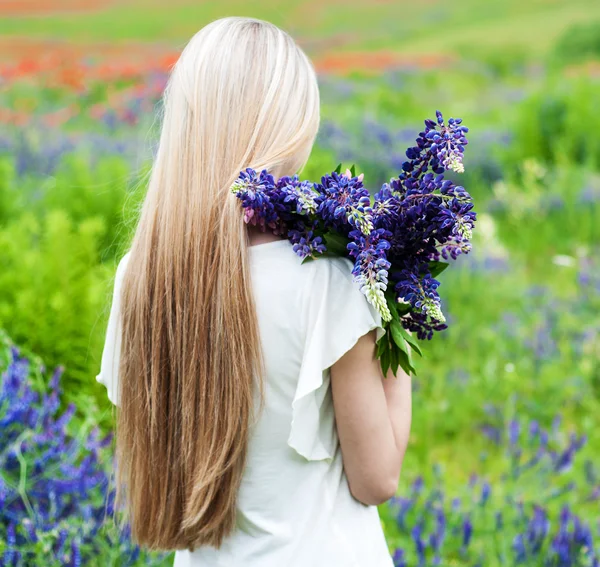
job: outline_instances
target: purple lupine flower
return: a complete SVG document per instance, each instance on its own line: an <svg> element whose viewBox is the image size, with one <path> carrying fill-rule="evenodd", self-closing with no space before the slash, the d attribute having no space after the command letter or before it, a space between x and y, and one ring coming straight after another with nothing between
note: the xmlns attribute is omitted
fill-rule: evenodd
<svg viewBox="0 0 600 567"><path fill-rule="evenodd" d="M315 226L298 221L294 229L288 230L288 238L293 245L293 249L296 254L302 258L312 257L320 255L326 251L326 247L321 236L315 235Z"/></svg>
<svg viewBox="0 0 600 567"><path fill-rule="evenodd" d="M443 477L436 473L437 485L425 493L424 497L413 498L398 524L402 537L412 541L418 551L420 546L424 555L427 548L432 549L427 554L427 565L446 565L455 559L457 550L461 550L466 563L484 565L496 563L502 565L543 565L547 567L593 565L599 562L598 551L594 544L595 533L585 519L564 505L554 531L547 509L539 504L542 499L545 504L575 488L575 482L565 483L561 480L554 487L552 481L559 478L554 465L567 450L572 461L585 445L585 437L571 433L565 446L562 440L564 436L557 431L544 444L542 427L520 420L506 423L507 434L512 428L512 446L510 435L506 435L505 470L510 471L516 454L523 454L531 472L537 490L529 490L532 486L524 476L515 484L510 474L504 474L498 478L498 497L493 500L486 494L489 489L479 475L471 474L465 490L471 497L464 499L461 506L457 497L449 499L446 509L444 502ZM442 549L439 523L447 515L448 524L447 543ZM524 439L520 433L527 430L536 432L537 439ZM570 496L569 501L583 502L580 491ZM472 498L472 488L481 489L481 498ZM504 493L504 501L500 509L495 507ZM418 478L419 493L426 488ZM597 475L592 471L588 475L594 483ZM475 561L469 557L475 552L479 554ZM425 538L423 534L427 526L430 530ZM536 453L531 460L527 451ZM487 411L498 418L503 416ZM519 467L520 474L527 467ZM485 507L479 505L486 501Z"/></svg>
<svg viewBox="0 0 600 567"><path fill-rule="evenodd" d="M512 447L517 445L519 439L520 433L520 424L517 419L512 419L509 425L509 441Z"/></svg>
<svg viewBox="0 0 600 567"><path fill-rule="evenodd" d="M551 544L551 549L553 553L558 560L560 565L569 566L573 564L573 558L571 552L569 529L568 530L571 518L569 510L566 506L562 508L560 516L560 520L559 531L554 538Z"/></svg>
<svg viewBox="0 0 600 567"><path fill-rule="evenodd" d="M393 558L394 567L407 567L407 561L406 563L405 553L403 549L396 549L394 553L392 558Z"/></svg>
<svg viewBox="0 0 600 567"><path fill-rule="evenodd" d="M325 223L325 227L333 227L345 235L353 228L359 230L363 235L368 235L373 228L372 214L370 194L363 184L363 175L353 176L348 171L343 174L333 173L323 176L320 184L316 184L315 187L322 197L318 206L317 212L319 216Z"/></svg>
<svg viewBox="0 0 600 567"><path fill-rule="evenodd" d="M574 543L579 547L590 551L594 549L594 545L593 536L589 526L586 525L576 516L573 517L574 529L572 533Z"/></svg>
<svg viewBox="0 0 600 567"><path fill-rule="evenodd" d="M6 544L7 548L3 555L3 565L13 565L16 561L17 557L16 540L16 530L15 525L12 521L8 523Z"/></svg>
<svg viewBox="0 0 600 567"><path fill-rule="evenodd" d="M460 498L453 498L451 504L451 509L453 513L457 513L460 509L461 505L461 501Z"/></svg>
<svg viewBox="0 0 600 567"><path fill-rule="evenodd" d="M447 324L438 322L427 315L423 313L414 312L410 312L406 317L402 319L402 325L408 330L415 333L420 340L430 340L433 336L434 331L441 331L447 328Z"/></svg>
<svg viewBox="0 0 600 567"><path fill-rule="evenodd" d="M491 486L489 482L488 481L484 481L482 485L481 494L481 499L480 501L482 506L485 506L486 504L489 500L491 493Z"/></svg>
<svg viewBox="0 0 600 567"><path fill-rule="evenodd" d="M538 553L542 546L549 531L549 521L545 510L538 506L534 506L534 514L528 525L526 535L528 549L533 553Z"/></svg>
<svg viewBox="0 0 600 567"><path fill-rule="evenodd" d="M439 558L439 552L441 552L446 534L446 517L444 511L440 508L436 508L434 512L435 518L435 528L434 532L430 536L430 546L434 551Z"/></svg>
<svg viewBox="0 0 600 567"><path fill-rule="evenodd" d="M411 533L415 548L418 558L419 564L418 562L419 567L424 567L426 559L425 552L425 543L422 537L422 527L420 524L416 524L412 530Z"/></svg>
<svg viewBox="0 0 600 567"><path fill-rule="evenodd" d="M440 283L429 275L418 277L413 270L406 269L399 272L394 272L393 277L399 280L395 287L396 292L404 301L409 303L422 314L437 322L442 323L446 322L441 310L441 302L437 290Z"/></svg>
<svg viewBox="0 0 600 567"><path fill-rule="evenodd" d="M523 534L519 533L513 538L512 548L515 555L515 563L519 564L525 562L527 558L527 552L524 538Z"/></svg>
<svg viewBox="0 0 600 567"><path fill-rule="evenodd" d="M31 542L35 543L38 539L35 528L31 519L29 518L24 518L22 521L22 526L24 527L28 537Z"/></svg>
<svg viewBox="0 0 600 567"><path fill-rule="evenodd" d="M82 563L80 548L79 544L74 537L71 543L71 560L69 565L73 567L81 567Z"/></svg>
<svg viewBox="0 0 600 567"><path fill-rule="evenodd" d="M406 526L405 519L408 513L412 508L414 503L412 499L409 499L401 497L396 497L394 500L394 504L398 506L398 512L396 516L396 520L398 524L402 529Z"/></svg>
<svg viewBox="0 0 600 567"><path fill-rule="evenodd" d="M392 234L382 228L373 230L366 236L359 230L352 230L349 234L351 240L347 247L350 255L355 261L353 269L354 281L358 284L361 291L367 298L371 304L377 308L384 321L389 321L392 317L384 293L388 284L388 270L391 265L386 256L386 251L391 247L387 239Z"/></svg>
<svg viewBox="0 0 600 567"><path fill-rule="evenodd" d="M55 542L54 545L54 550L57 555L61 552L66 541L68 536L68 531L64 528L59 531L58 537Z"/></svg>
<svg viewBox="0 0 600 567"><path fill-rule="evenodd" d="M411 486L411 493L416 496L420 494L423 491L424 487L424 481L422 476L418 476L413 482Z"/></svg>
<svg viewBox="0 0 600 567"><path fill-rule="evenodd" d="M482 433L490 440L496 445L500 445L502 438L502 432L499 428L494 426L490 424L482 424L479 429Z"/></svg>
<svg viewBox="0 0 600 567"><path fill-rule="evenodd" d="M553 462L555 472L563 472L568 470L571 468L574 454L582 448L586 441L586 436L577 437L576 435L571 435L569 444L563 451L556 455L554 455Z"/></svg>
<svg viewBox="0 0 600 567"><path fill-rule="evenodd" d="M462 545L464 550L467 549L471 541L473 533L473 526L471 522L470 516L467 515L463 522L462 527Z"/></svg>
<svg viewBox="0 0 600 567"><path fill-rule="evenodd" d="M540 429L539 422L536 420L532 420L529 425L529 435L530 441L535 441L538 437L540 433Z"/></svg>
<svg viewBox="0 0 600 567"><path fill-rule="evenodd" d="M248 168L241 172L238 178L232 185L231 190L241 201L245 212L244 217L245 222L260 227L264 232L266 228L277 229L278 216L276 212L269 193L275 188L275 182L273 176L263 169L258 175L252 168Z"/></svg>
<svg viewBox="0 0 600 567"><path fill-rule="evenodd" d="M315 187L314 183L307 181L300 181L298 175L291 176L293 177L286 176L278 179L275 188L279 197L278 201L296 214L306 216L315 213L322 197Z"/></svg>
<svg viewBox="0 0 600 567"><path fill-rule="evenodd" d="M462 161L464 147L468 142L464 135L469 129L461 125L462 119L449 118L447 128L444 124L442 113L440 111L436 111L437 124L442 127L439 133L435 130L430 130L427 134L427 138L433 142L430 148L432 152L436 152L445 168L451 170L458 172L463 172L464 168Z"/></svg>

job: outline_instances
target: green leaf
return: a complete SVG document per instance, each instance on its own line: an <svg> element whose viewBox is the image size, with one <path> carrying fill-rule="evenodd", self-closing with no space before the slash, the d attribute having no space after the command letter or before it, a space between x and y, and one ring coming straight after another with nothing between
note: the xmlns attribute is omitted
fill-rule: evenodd
<svg viewBox="0 0 600 567"><path fill-rule="evenodd" d="M390 367L395 377L397 372L400 361L400 355L403 354L396 345L392 344L390 351Z"/></svg>
<svg viewBox="0 0 600 567"><path fill-rule="evenodd" d="M312 256L306 256L301 262L301 264L303 264L307 262L315 260L316 259Z"/></svg>
<svg viewBox="0 0 600 567"><path fill-rule="evenodd" d="M386 300L386 302L391 313L393 319L399 319L399 315L397 307L397 303L394 298L393 295L387 293L385 294Z"/></svg>
<svg viewBox="0 0 600 567"><path fill-rule="evenodd" d="M338 174L340 174L341 173L342 163L339 163L335 170L333 171Z"/></svg>
<svg viewBox="0 0 600 567"><path fill-rule="evenodd" d="M390 349L386 348L382 354L381 359L381 366L384 377L387 377L387 373L389 369L391 361L390 356L391 356Z"/></svg>
<svg viewBox="0 0 600 567"><path fill-rule="evenodd" d="M449 263L436 261L431 261L427 264L429 264L429 269L431 273L431 276L434 278L441 274L449 265Z"/></svg>
<svg viewBox="0 0 600 567"><path fill-rule="evenodd" d="M330 231L325 234L325 239L326 237L328 241L333 242L339 243L341 245L345 247L350 241L348 238L337 232L333 231Z"/></svg>
<svg viewBox="0 0 600 567"><path fill-rule="evenodd" d="M401 324L397 320L393 319L390 323L390 329L393 340L397 347L404 352L408 354L408 346L403 336Z"/></svg>
<svg viewBox="0 0 600 567"><path fill-rule="evenodd" d="M408 354L402 351L399 351L399 364L405 372L409 375L416 375L416 371L413 366Z"/></svg>
<svg viewBox="0 0 600 567"><path fill-rule="evenodd" d="M353 164L350 169L351 176L354 177L356 176L356 172L355 165Z"/></svg>
<svg viewBox="0 0 600 567"><path fill-rule="evenodd" d="M327 250L337 255L347 256L348 252L347 245L351 240L336 232L332 231L326 233L323 238L325 239L325 243Z"/></svg>
<svg viewBox="0 0 600 567"><path fill-rule="evenodd" d="M405 340L411 347L414 350L421 356L423 356L423 354L415 338L411 335L410 335L406 329L402 328L402 334Z"/></svg>
<svg viewBox="0 0 600 567"><path fill-rule="evenodd" d="M389 340L388 338L387 333L381 337L377 343L377 355L376 353L377 358L381 358L381 356L388 346L389 344Z"/></svg>
<svg viewBox="0 0 600 567"><path fill-rule="evenodd" d="M388 288L385 293L386 300L389 308L392 313L393 318L400 319L404 315L408 313L411 309L411 304L400 303L398 302L394 291Z"/></svg>
<svg viewBox="0 0 600 567"><path fill-rule="evenodd" d="M410 312L412 308L413 307L409 304L400 303L396 302L396 307L400 317Z"/></svg>

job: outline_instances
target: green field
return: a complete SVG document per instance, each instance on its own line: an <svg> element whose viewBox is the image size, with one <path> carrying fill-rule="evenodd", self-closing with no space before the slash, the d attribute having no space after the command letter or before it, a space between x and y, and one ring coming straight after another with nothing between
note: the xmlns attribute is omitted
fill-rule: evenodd
<svg viewBox="0 0 600 567"><path fill-rule="evenodd" d="M177 0L174 4L143 0L110 3L105 10L80 13L72 12L23 17L4 15L0 21L0 34L5 36L20 35L78 42L119 40L124 41L164 42L179 48L200 28L211 20L229 15L250 16L269 20L289 31L315 55L326 45L330 44L341 49L397 49L407 53L450 52L466 53L477 57L482 50L503 52L515 50L526 50L528 55L538 56L547 53L557 39L571 24L591 21L600 17L600 5L590 0L486 0L463 0L451 3L431 1L421 3L402 1L373 3L363 0L346 3L336 2L292 1L284 4L270 0L226 2Z"/></svg>

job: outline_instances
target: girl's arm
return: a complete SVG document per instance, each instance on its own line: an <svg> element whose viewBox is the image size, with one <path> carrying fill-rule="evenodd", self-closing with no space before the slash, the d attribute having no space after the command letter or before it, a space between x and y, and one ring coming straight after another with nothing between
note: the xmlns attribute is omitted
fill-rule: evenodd
<svg viewBox="0 0 600 567"><path fill-rule="evenodd" d="M345 470L351 492L356 499L367 505L378 505L392 497L397 489L401 468L409 437L411 421L411 378L399 368L396 377L389 370L387 379L383 376L379 361L376 357L376 335L374 329L360 338L353 347L331 367L331 381L335 416Z"/></svg>

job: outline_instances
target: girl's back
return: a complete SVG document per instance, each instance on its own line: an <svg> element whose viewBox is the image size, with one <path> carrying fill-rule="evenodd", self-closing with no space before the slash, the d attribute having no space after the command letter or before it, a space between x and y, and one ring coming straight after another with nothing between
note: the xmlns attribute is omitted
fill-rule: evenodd
<svg viewBox="0 0 600 567"><path fill-rule="evenodd" d="M351 496L343 470L342 457L335 426L329 371L332 364L356 343L357 337L380 325L379 315L368 303L352 279L350 261L340 258L324 258L302 264L288 240L250 246L251 267L261 338L266 362L265 407L251 433L247 466L240 489L238 530L220 551L200 550L195 553L179 552L175 566L210 565L278 567L282 566L383 567L392 565L376 507L363 505Z"/></svg>
<svg viewBox="0 0 600 567"><path fill-rule="evenodd" d="M264 405L260 407L260 386L256 384L256 420L251 427L246 466L238 495L236 529L220 548L209 547L176 551L174 567L313 567L386 567L392 565L376 507L363 505L351 495L343 467L341 451L335 424L329 369L363 335L373 328L382 333L380 316L358 289L352 278L350 261L343 258L323 258L303 264L288 240L277 240L249 247L252 283L265 362ZM103 360L103 372L96 378L107 386L110 399L117 403L118 382L107 371L114 356L107 347ZM115 345L118 302L114 302L106 345ZM115 282L115 298L129 257L129 251L119 265Z"/></svg>

